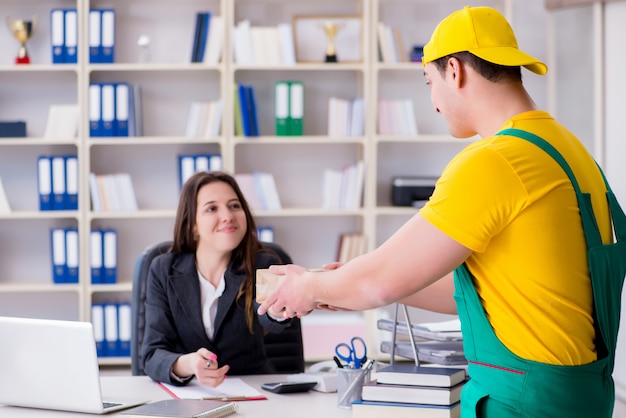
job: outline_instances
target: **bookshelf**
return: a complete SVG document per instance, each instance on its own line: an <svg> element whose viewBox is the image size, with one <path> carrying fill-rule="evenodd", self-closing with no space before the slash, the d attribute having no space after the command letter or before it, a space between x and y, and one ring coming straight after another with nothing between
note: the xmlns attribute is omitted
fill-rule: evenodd
<svg viewBox="0 0 626 418"><path fill-rule="evenodd" d="M396 175L437 176L450 158L469 142L449 138L443 118L434 114L419 62L380 63L376 28L379 21L401 30L405 47L426 42L435 23L452 11L465 5L468 1L404 0L316 0L179 0L174 8L169 0L28 0L0 0L3 13L19 19L39 15L39 26L28 46L32 64L24 67L12 64L19 45L7 31L0 31L0 89L7 100L0 101L0 120L27 120L27 138L0 138L0 174L13 212L0 215L1 263L5 267L0 280L0 314L89 321L91 303L129 302L134 258L148 245L171 238L178 195L178 154L221 153L225 170L232 173L267 172L273 174L282 203L282 210L256 212L258 226L272 225L276 241L288 251L296 263L315 268L335 258L342 233L361 232L367 236L369 249L379 245L416 211L391 205L391 179ZM361 21L361 62L306 62L288 66L239 64L234 61L232 27L247 18L253 27L293 23L296 16L359 16ZM88 97L89 83L124 82L141 86L144 136L89 138ZM36 160L40 154L78 154L79 164L79 209L75 211L38 211ZM340 169L363 159L366 166L362 206L354 210L322 210L324 169ZM131 175L139 209L135 212L92 212L88 180L89 173L104 174L123 172ZM51 277L49 229L78 227L80 248L80 283L54 286ZM304 84L304 133L296 137L274 136L274 84L282 80L299 80ZM78 64L51 65L49 13L56 6L78 9L79 59ZM118 282L112 285L90 284L89 231L98 228L115 228L118 233ZM216 66L190 62L196 11L208 11L225 19L223 58ZM90 64L86 41L88 13L91 8L114 8L116 13L115 64ZM377 353L376 318L386 313L378 310L362 313L358 322L352 315L342 324L342 314L319 312L304 319L303 326L317 336L319 331L335 324L347 341L356 332L368 337L372 354ZM364 135L356 137L328 137L328 104L330 97L365 99ZM412 99L419 135L377 135L378 99L406 99ZM184 137L191 102L223 99L222 134L210 140ZM255 91L260 135L252 138L234 135L233 83L252 85ZM43 140L48 107L53 104L78 104L80 115L77 139ZM333 348L316 345L311 336L307 361L326 360ZM485 2L509 14L513 12L513 0ZM137 41L144 34L150 38L148 61ZM435 321L442 317L419 310L417 321ZM127 358L103 358L103 364L128 364Z"/></svg>

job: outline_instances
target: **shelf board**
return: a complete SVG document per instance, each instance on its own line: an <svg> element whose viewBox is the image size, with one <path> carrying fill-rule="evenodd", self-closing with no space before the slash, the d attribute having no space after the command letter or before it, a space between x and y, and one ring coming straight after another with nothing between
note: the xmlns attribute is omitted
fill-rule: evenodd
<svg viewBox="0 0 626 418"><path fill-rule="evenodd" d="M167 145L172 144L221 144L223 138L189 138L182 136L145 136L143 137L92 137L87 140L87 144L90 146L105 146L136 145L146 145L163 144Z"/></svg>
<svg viewBox="0 0 626 418"><path fill-rule="evenodd" d="M79 68L78 64L61 64L63 65L55 64L23 64L19 65L0 65L0 72L72 72L77 73Z"/></svg>
<svg viewBox="0 0 626 418"><path fill-rule="evenodd" d="M114 63L110 64L91 64L86 67L89 72L107 71L105 72L129 72L133 71L140 72L145 72L149 71L160 72L199 71L222 71L222 65L209 65L201 63Z"/></svg>
<svg viewBox="0 0 626 418"><path fill-rule="evenodd" d="M390 63L386 63L380 62L376 64L376 69L380 71L414 71L423 72L423 68L420 62L410 62Z"/></svg>
<svg viewBox="0 0 626 418"><path fill-rule="evenodd" d="M98 357L98 362L100 366L115 366L122 365L126 366L131 364L131 358L129 357Z"/></svg>
<svg viewBox="0 0 626 418"><path fill-rule="evenodd" d="M306 136L269 136L247 137L236 137L232 140L234 145L274 144L287 145L312 144L343 144L348 143L361 144L365 142L365 137L330 137L326 135L308 135Z"/></svg>
<svg viewBox="0 0 626 418"><path fill-rule="evenodd" d="M17 138L4 138L0 139L0 146L30 146L53 145L71 145L78 146L80 142L76 139L46 139L39 137L21 137Z"/></svg>
<svg viewBox="0 0 626 418"><path fill-rule="evenodd" d="M256 217L325 217L348 216L364 216L364 209L352 210L329 210L318 208L284 208L280 210L257 210L253 212Z"/></svg>
<svg viewBox="0 0 626 418"><path fill-rule="evenodd" d="M154 209L149 210L127 211L90 212L89 216L92 220L95 219L149 219L170 218L174 218L176 214L176 209Z"/></svg>
<svg viewBox="0 0 626 418"><path fill-rule="evenodd" d="M297 63L294 65L273 65L269 66L265 65L241 65L233 64L231 67L233 71L364 71L366 64L358 62L356 63Z"/></svg>
<svg viewBox="0 0 626 418"><path fill-rule="evenodd" d="M100 284L93 284L89 287L92 293L105 293L116 292L123 293L132 291L132 283L128 282L122 282L124 283Z"/></svg>
<svg viewBox="0 0 626 418"><path fill-rule="evenodd" d="M449 135L431 134L419 134L415 136L405 135L378 135L375 140L380 143L383 142L401 142L424 143L469 143L479 138L477 137L473 137L466 139L455 138Z"/></svg>
<svg viewBox="0 0 626 418"><path fill-rule="evenodd" d="M74 219L78 219L80 215L78 211L47 211L25 210L21 210L17 211L13 211L9 213L0 213L0 220L5 219Z"/></svg>
<svg viewBox="0 0 626 418"><path fill-rule="evenodd" d="M67 292L80 292L80 284L74 284L34 283L30 284L20 283L0 283L0 293L40 293L44 292L47 293L56 292L60 293Z"/></svg>

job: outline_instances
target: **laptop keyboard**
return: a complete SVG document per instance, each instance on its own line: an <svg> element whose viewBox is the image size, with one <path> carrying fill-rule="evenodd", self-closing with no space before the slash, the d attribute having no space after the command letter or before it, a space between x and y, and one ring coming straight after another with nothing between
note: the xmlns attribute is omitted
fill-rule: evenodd
<svg viewBox="0 0 626 418"><path fill-rule="evenodd" d="M103 402L103 408L105 409L122 405L122 403L108 402Z"/></svg>

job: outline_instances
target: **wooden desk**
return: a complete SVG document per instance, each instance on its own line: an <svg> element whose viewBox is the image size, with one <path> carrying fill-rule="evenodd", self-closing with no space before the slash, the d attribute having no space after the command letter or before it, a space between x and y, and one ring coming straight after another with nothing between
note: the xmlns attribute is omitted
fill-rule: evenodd
<svg viewBox="0 0 626 418"><path fill-rule="evenodd" d="M299 418L340 417L351 417L351 410L337 408L337 393L322 393L314 391L294 394L275 394L261 389L260 385L265 382L279 381L286 380L284 375L258 375L243 377L243 380L267 396L268 400L248 401L240 401L240 412L232 417L274 418L278 415L289 414ZM130 398L145 398L153 401L172 398L154 382L146 376L105 376L101 378L103 395L107 397ZM82 414L68 412L4 406L0 405L0 418L35 418L82 417L125 417L119 412L104 415Z"/></svg>

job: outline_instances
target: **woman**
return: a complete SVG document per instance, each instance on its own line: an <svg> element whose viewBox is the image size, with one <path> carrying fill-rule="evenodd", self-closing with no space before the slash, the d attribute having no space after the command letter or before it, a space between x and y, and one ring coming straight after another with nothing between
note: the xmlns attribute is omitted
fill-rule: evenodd
<svg viewBox="0 0 626 418"><path fill-rule="evenodd" d="M263 341L264 331L280 331L288 323L277 313L272 319L272 312L260 316L255 313L255 270L282 262L276 254L263 248L255 233L256 227L252 214L234 177L222 172L202 172L194 175L186 182L180 196L174 231L174 239L169 252L158 257L151 264L147 285L145 333L141 348L145 371L153 380L183 385L195 376L201 384L214 387L223 382L227 372L232 375L271 373L275 372L267 358Z"/></svg>

